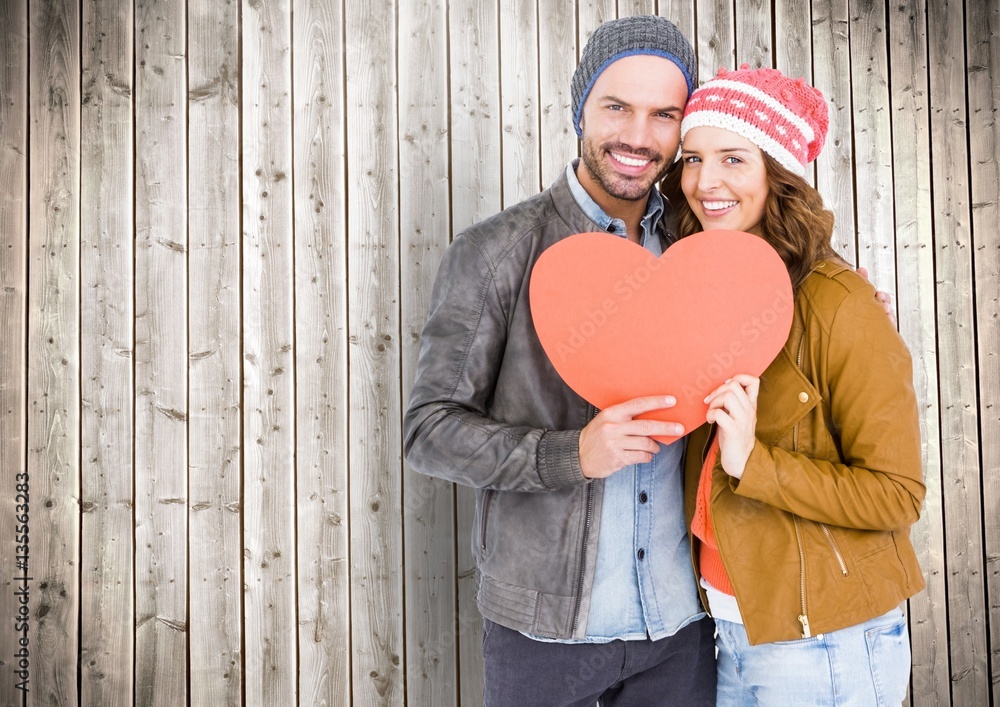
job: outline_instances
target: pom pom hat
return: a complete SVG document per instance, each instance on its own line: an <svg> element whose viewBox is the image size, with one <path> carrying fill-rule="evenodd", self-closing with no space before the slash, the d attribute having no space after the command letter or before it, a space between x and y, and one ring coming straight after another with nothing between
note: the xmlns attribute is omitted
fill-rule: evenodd
<svg viewBox="0 0 1000 707"><path fill-rule="evenodd" d="M751 69L745 64L739 70L730 72L721 69L716 77L707 81L692 94L687 104L681 128L681 140L694 127L716 127L731 131L749 140L787 169L800 176L805 173L805 166L817 157L823 146L828 128L828 108L822 93L801 79L793 80L772 68Z"/></svg>
<svg viewBox="0 0 1000 707"><path fill-rule="evenodd" d="M647 15L620 18L603 23L593 33L586 44L571 82L573 122L577 135L582 137L580 123L584 103L599 75L616 61L630 55L651 55L666 58L678 66L685 78L690 96L696 80L696 64L694 50L690 43L673 23L663 17Z"/></svg>

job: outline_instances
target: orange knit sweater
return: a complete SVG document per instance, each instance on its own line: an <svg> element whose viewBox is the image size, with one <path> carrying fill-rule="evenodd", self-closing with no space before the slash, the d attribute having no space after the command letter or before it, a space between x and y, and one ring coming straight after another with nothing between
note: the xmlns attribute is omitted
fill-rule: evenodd
<svg viewBox="0 0 1000 707"><path fill-rule="evenodd" d="M734 595L733 587L724 567L712 526L710 512L710 504L712 481L712 470L718 457L719 447L717 435L713 434L711 443L703 465L699 480L695 512L692 521L692 532L699 540L699 567L702 575L715 589L730 595Z"/></svg>

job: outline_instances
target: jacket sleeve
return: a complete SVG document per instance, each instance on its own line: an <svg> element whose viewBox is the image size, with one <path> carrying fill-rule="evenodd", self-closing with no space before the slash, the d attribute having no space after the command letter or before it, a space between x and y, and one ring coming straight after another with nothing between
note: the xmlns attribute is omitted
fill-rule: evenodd
<svg viewBox="0 0 1000 707"><path fill-rule="evenodd" d="M835 312L830 327L825 366L833 439L839 446L839 462L817 459L757 440L741 480L731 480L730 487L740 496L758 500L810 520L848 528L875 530L904 530L918 520L925 492L922 475L918 410L912 382L912 366L909 352L867 286L849 293Z"/></svg>
<svg viewBox="0 0 1000 707"><path fill-rule="evenodd" d="M557 431L507 424L489 418L489 405L507 346L507 309L517 299L498 294L491 266L471 237L459 236L446 250L434 286L428 320L423 331L415 379L403 424L405 459L416 471L472 487L519 491L544 491L586 483L579 463L579 430Z"/></svg>

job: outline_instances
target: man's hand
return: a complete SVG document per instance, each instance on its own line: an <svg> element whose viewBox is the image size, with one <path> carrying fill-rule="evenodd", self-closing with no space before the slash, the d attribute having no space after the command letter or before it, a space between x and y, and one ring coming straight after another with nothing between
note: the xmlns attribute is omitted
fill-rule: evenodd
<svg viewBox="0 0 1000 707"><path fill-rule="evenodd" d="M672 407L677 403L673 396L652 396L633 399L604 409L581 431L579 444L581 469L586 478L604 478L629 465L649 462L659 448L659 443L652 436L680 436L684 434L683 426L678 423L650 420L635 420L636 416L648 412Z"/></svg>
<svg viewBox="0 0 1000 707"><path fill-rule="evenodd" d="M889 293L877 289L875 297L879 302L895 328L898 325ZM863 267L858 267L856 271L861 277L874 286L874 283L871 283L867 269Z"/></svg>
<svg viewBox="0 0 1000 707"><path fill-rule="evenodd" d="M738 479L742 477L746 464L756 442L755 430L757 402L760 382L759 378L739 373L707 396L705 400L709 405L706 420L717 425L720 449L720 459L723 469L731 476Z"/></svg>

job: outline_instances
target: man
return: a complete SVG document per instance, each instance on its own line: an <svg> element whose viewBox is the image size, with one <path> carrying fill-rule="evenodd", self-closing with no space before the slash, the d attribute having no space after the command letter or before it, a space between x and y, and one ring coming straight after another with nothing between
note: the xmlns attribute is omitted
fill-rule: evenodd
<svg viewBox="0 0 1000 707"><path fill-rule="evenodd" d="M447 250L438 273L404 428L406 458L415 470L476 488L477 503L473 548L478 574L477 602L484 618L485 705L645 705L715 705L714 627L699 605L684 523L680 467L685 444L660 445L651 437L683 434L676 423L633 419L641 413L674 405L667 395L638 399L598 412L567 387L552 368L535 334L528 302L528 283L534 261L550 245L577 232L606 231L638 243L657 256L672 242L670 211L655 186L677 154L683 108L695 84L696 65L692 46L673 24L661 17L641 16L610 21L597 29L587 43L572 81L574 125L582 141L582 160L574 161L548 190L464 231Z"/></svg>

